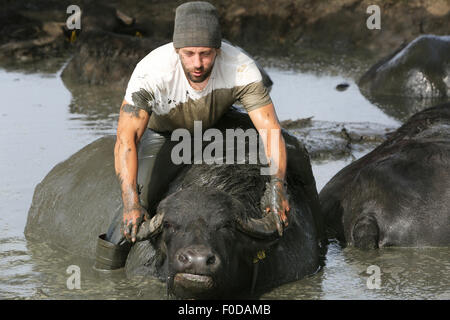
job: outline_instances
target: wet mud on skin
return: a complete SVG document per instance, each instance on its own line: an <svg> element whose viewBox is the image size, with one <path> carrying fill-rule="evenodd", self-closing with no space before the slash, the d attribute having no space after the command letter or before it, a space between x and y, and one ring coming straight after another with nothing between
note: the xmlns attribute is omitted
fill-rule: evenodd
<svg viewBox="0 0 450 320"><path fill-rule="evenodd" d="M92 270L93 260L77 257L48 245L25 240L23 232L34 189L52 167L97 138L109 134L115 134L120 105L124 93L100 87L80 86L69 91L60 78L60 68L40 66L31 69L11 72L0 69L0 91L9 108L0 108L0 174L3 182L0 189L0 299L166 299L166 285L157 280L138 277L127 280L123 272L100 273ZM386 134L398 127L402 123L390 116L363 97L355 84L355 76L338 70L342 68L318 62L316 72L300 68L274 67L267 69L274 82L271 94L280 119L292 134L304 142L311 156L318 192L333 175L345 166L369 152L385 138ZM351 248L343 249L333 242L329 247L324 268L317 274L275 289L263 295L261 299L450 299L448 287L450 280L450 248L425 248L421 249L391 248L366 252ZM81 289L68 290L66 269L72 265L79 265L81 272ZM381 289L367 289L367 280L370 276L366 271L371 264L381 268ZM341 83L349 84L347 91L337 91L335 87Z"/></svg>

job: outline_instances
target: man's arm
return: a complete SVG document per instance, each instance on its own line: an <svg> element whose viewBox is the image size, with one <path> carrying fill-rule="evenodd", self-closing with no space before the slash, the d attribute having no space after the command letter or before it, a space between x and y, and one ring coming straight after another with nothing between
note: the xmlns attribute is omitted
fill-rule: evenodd
<svg viewBox="0 0 450 320"><path fill-rule="evenodd" d="M281 133L281 127L277 118L273 104L271 104L261 107L249 112L248 113L255 127L260 134L264 145L266 156L269 161L270 165L276 168L275 176L284 181L286 170L286 152L285 143Z"/></svg>
<svg viewBox="0 0 450 320"><path fill-rule="evenodd" d="M137 188L137 173L138 169L137 150L137 145L147 126L149 119L149 113L142 109L133 106L124 100L121 106L117 131L117 138L114 151L115 163L115 170L121 187L123 204L123 213L122 232L127 240L135 241L138 227L140 223L146 214L145 209L140 206Z"/></svg>
<svg viewBox="0 0 450 320"><path fill-rule="evenodd" d="M282 235L282 227L281 222L287 227L287 212L290 210L284 183L287 163L285 142L281 133L281 128L272 103L248 112L253 124L260 134L264 145L266 156L269 161L270 166L277 169L272 175L271 181L264 195L265 210L275 212L281 221L277 221L278 233Z"/></svg>

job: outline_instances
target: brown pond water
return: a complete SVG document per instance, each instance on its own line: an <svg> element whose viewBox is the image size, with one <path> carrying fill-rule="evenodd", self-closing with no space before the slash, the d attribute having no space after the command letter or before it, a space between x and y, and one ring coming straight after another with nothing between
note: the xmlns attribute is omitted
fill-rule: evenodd
<svg viewBox="0 0 450 320"><path fill-rule="evenodd" d="M93 261L79 258L51 248L44 244L26 242L23 232L34 189L52 167L98 137L115 132L121 93L98 90L80 86L73 97L59 77L59 72L10 72L0 69L0 93L3 102L0 111L0 299L166 299L165 285L154 279L128 279L120 272L110 274L98 273L92 269ZM263 295L261 299L450 299L450 248L392 248L366 252L351 248L343 249L333 242L329 247L324 268L316 274L296 282L281 286ZM361 95L352 76L337 73L321 72L303 72L268 68L274 83L272 95L280 120L311 117L315 120L366 123L369 127L381 125L394 128L400 125L399 121L388 116ZM332 176L349 163L370 151L375 145L366 145L354 150L350 156L332 160L312 161L313 169L319 191ZM66 271L70 265L79 265L81 273L81 288L70 290L67 285L69 275ZM371 279L367 269L373 265L378 266L380 271L380 289L371 288ZM351 85L345 92L338 92L334 87L343 81Z"/></svg>

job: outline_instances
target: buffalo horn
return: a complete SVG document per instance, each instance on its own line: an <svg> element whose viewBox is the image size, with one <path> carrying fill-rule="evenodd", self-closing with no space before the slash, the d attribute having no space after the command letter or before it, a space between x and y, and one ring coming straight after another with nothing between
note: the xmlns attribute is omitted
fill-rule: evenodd
<svg viewBox="0 0 450 320"><path fill-rule="evenodd" d="M160 232L162 228L162 224L164 216L164 212L159 212L149 220L144 221L140 226L138 232L136 236L137 241L141 241L152 237L156 235Z"/></svg>
<svg viewBox="0 0 450 320"><path fill-rule="evenodd" d="M257 219L256 218L242 219L237 219L237 225L240 230L245 233L255 238L264 239L272 237L278 233L276 222L277 217L275 217L276 213L270 212L261 218Z"/></svg>

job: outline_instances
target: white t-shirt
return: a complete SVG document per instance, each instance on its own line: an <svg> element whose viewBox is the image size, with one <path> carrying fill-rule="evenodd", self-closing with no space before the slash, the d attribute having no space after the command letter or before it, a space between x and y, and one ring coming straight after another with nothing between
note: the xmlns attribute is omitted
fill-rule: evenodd
<svg viewBox="0 0 450 320"><path fill-rule="evenodd" d="M214 125L221 116L237 101L248 111L270 104L271 100L267 88L263 85L261 73L253 60L237 48L223 41L221 48L217 56L206 87L200 91L194 90L190 85L183 70L179 56L176 52L173 43L166 44L152 51L138 63L129 81L125 96L127 103L145 110L151 115L148 127L158 132L172 131L178 128L184 128L193 131L194 121L202 121L202 127L205 129Z"/></svg>

